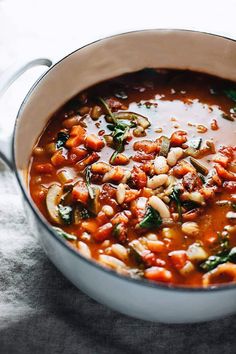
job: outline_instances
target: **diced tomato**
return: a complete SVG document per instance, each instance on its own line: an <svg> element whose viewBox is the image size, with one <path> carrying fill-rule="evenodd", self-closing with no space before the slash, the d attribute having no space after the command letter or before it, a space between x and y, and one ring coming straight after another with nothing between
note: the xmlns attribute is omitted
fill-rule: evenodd
<svg viewBox="0 0 236 354"><path fill-rule="evenodd" d="M81 147L73 147L70 149L69 156L69 162L73 164L79 161L80 161L87 156L88 152L87 150Z"/></svg>
<svg viewBox="0 0 236 354"><path fill-rule="evenodd" d="M228 157L230 162L234 159L234 153L236 149L236 147L226 146L224 146L220 148L219 151L219 152Z"/></svg>
<svg viewBox="0 0 236 354"><path fill-rule="evenodd" d="M198 174L193 172L189 172L183 176L183 180L182 181L184 188L185 188L190 192L197 190L202 187L202 183L203 184L201 179L198 175Z"/></svg>
<svg viewBox="0 0 236 354"><path fill-rule="evenodd" d="M126 189L125 196L125 198L124 202L127 203L128 203L134 200L139 196L140 193L141 192L133 189Z"/></svg>
<svg viewBox="0 0 236 354"><path fill-rule="evenodd" d="M149 153L149 154L142 152L138 152L132 157L133 161L138 162L140 162L152 160L155 158L155 153Z"/></svg>
<svg viewBox="0 0 236 354"><path fill-rule="evenodd" d="M86 166L91 164L97 161L100 157L96 152L92 152L91 154L80 162L76 163L76 167L79 171L83 170Z"/></svg>
<svg viewBox="0 0 236 354"><path fill-rule="evenodd" d="M39 164L35 165L35 171L36 171L41 174L51 174L54 170L54 168L51 163L41 163L43 164Z"/></svg>
<svg viewBox="0 0 236 354"><path fill-rule="evenodd" d="M173 251L168 254L171 259L172 264L173 264L176 269L180 269L183 268L186 263L187 259L187 256L186 251L182 250L176 250L178 251Z"/></svg>
<svg viewBox="0 0 236 354"><path fill-rule="evenodd" d="M211 124L211 129L214 130L218 130L219 128L218 124L216 119L212 119Z"/></svg>
<svg viewBox="0 0 236 354"><path fill-rule="evenodd" d="M216 170L218 175L219 175L219 177L225 180L234 181L236 181L236 175L231 172L227 171L224 167L219 164L216 164L215 167Z"/></svg>
<svg viewBox="0 0 236 354"><path fill-rule="evenodd" d="M98 241L104 241L106 239L110 238L112 233L113 227L112 223L107 223L102 226L101 225L93 235L94 238Z"/></svg>
<svg viewBox="0 0 236 354"><path fill-rule="evenodd" d="M133 146L133 147L135 151L141 151L147 154L155 153L157 150L157 143L150 140L142 140L140 141L136 141Z"/></svg>
<svg viewBox="0 0 236 354"><path fill-rule="evenodd" d="M104 146L105 145L103 140L94 134L91 134L86 137L85 146L95 151L100 151Z"/></svg>
<svg viewBox="0 0 236 354"><path fill-rule="evenodd" d="M62 150L59 150L57 151L52 155L51 160L52 164L56 167L57 167L61 166L65 164L67 160L65 156L63 154Z"/></svg>
<svg viewBox="0 0 236 354"><path fill-rule="evenodd" d="M218 153L213 159L214 162L218 163L224 167L225 168L227 167L230 159L225 155Z"/></svg>
<svg viewBox="0 0 236 354"><path fill-rule="evenodd" d="M172 273L168 270L162 267L158 267L154 266L145 270L144 274L145 278L149 279L150 280L164 282L171 282L172 280Z"/></svg>
<svg viewBox="0 0 236 354"><path fill-rule="evenodd" d="M189 172L195 173L196 175L196 171L195 168L186 161L185 160L181 160L173 169L173 174L177 177L181 177L185 175Z"/></svg>
<svg viewBox="0 0 236 354"><path fill-rule="evenodd" d="M111 222L113 225L121 223L123 224L127 224L129 222L129 218L127 216L125 212L120 212L116 214L115 215L111 220Z"/></svg>
<svg viewBox="0 0 236 354"><path fill-rule="evenodd" d="M106 163L102 162L97 162L99 163L95 163L91 166L91 170L93 173L104 174L109 171L111 170L111 166Z"/></svg>
<svg viewBox="0 0 236 354"><path fill-rule="evenodd" d="M123 103L121 103L118 99L114 98L110 97L112 98L107 99L106 102L109 107L109 108L117 110L117 109L121 109L122 105L123 107Z"/></svg>
<svg viewBox="0 0 236 354"><path fill-rule="evenodd" d="M187 133L184 131L178 131L174 132L171 136L170 141L171 146L180 146L186 142L187 140Z"/></svg>
<svg viewBox="0 0 236 354"><path fill-rule="evenodd" d="M236 193L236 181L225 181L223 184L223 188L227 191L231 193Z"/></svg>
<svg viewBox="0 0 236 354"><path fill-rule="evenodd" d="M96 219L100 226L101 225L107 223L109 220L108 216L102 211L101 211L97 214Z"/></svg>
<svg viewBox="0 0 236 354"><path fill-rule="evenodd" d="M84 181L81 180L76 183L77 184L73 187L72 191L72 195L73 199L84 204L86 204L88 202L89 196L88 190L86 185Z"/></svg>
<svg viewBox="0 0 236 354"><path fill-rule="evenodd" d="M132 181L136 187L140 189L146 187L147 181L147 177L146 173L139 168L140 167L134 166L131 172L131 175Z"/></svg>

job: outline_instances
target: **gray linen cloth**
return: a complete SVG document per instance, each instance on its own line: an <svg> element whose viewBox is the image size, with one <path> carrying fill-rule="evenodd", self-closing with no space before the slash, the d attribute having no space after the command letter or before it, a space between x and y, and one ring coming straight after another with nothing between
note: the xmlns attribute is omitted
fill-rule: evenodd
<svg viewBox="0 0 236 354"><path fill-rule="evenodd" d="M171 325L152 323L131 318L115 312L91 299L73 286L54 266L47 258L27 224L21 202L21 196L12 173L1 167L0 176L0 317L0 354L75 353L84 354L161 353L236 353L236 317L231 317L208 323L185 325Z"/></svg>

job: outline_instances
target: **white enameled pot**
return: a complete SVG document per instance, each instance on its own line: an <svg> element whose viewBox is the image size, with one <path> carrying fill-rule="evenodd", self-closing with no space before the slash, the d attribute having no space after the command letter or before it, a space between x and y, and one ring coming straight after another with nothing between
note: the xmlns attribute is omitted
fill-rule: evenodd
<svg viewBox="0 0 236 354"><path fill-rule="evenodd" d="M126 73L149 67L162 68L190 69L215 75L236 81L236 44L234 40L206 33L182 30L146 30L127 33L100 40L75 51L51 67L33 86L21 105L16 121L11 147L4 137L0 136L0 154L14 170L23 195L23 199L29 222L48 256L58 269L79 288L94 299L116 310L128 315L145 320L175 323L206 321L228 315L236 312L236 284L230 284L225 286L208 288L182 288L131 279L104 268L93 261L87 260L54 232L50 225L39 212L30 197L27 184L26 173L33 146L44 128L51 114L77 93L82 90L101 81ZM16 76L30 65L40 64L51 65L50 61L42 59L30 63L13 75L12 70L0 78L0 92L7 88Z"/></svg>

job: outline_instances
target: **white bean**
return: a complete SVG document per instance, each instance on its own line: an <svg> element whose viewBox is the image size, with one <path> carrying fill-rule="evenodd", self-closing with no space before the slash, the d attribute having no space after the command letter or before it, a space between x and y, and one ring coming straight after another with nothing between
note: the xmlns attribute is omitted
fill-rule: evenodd
<svg viewBox="0 0 236 354"><path fill-rule="evenodd" d="M113 269L126 268L126 267L125 263L118 259L114 257L106 255L100 255L98 260L106 266L107 266Z"/></svg>
<svg viewBox="0 0 236 354"><path fill-rule="evenodd" d="M114 209L109 205L105 205L102 207L102 211L108 216L113 216L114 214Z"/></svg>
<svg viewBox="0 0 236 354"><path fill-rule="evenodd" d="M208 258L208 255L206 251L197 243L194 243L188 247L187 251L187 255L190 261L202 261Z"/></svg>
<svg viewBox="0 0 236 354"><path fill-rule="evenodd" d="M128 257L128 253L126 248L122 245L117 243L118 244L113 244L111 247L112 253L118 258L123 261L126 261Z"/></svg>
<svg viewBox="0 0 236 354"><path fill-rule="evenodd" d="M162 218L170 218L170 214L169 209L165 203L158 197L156 196L151 196L149 199L149 205L153 207L156 211L157 210Z"/></svg>
<svg viewBox="0 0 236 354"><path fill-rule="evenodd" d="M154 161L154 169L156 174L166 174L169 170L169 166L168 166L166 158L163 156L157 156Z"/></svg>
<svg viewBox="0 0 236 354"><path fill-rule="evenodd" d="M188 276L189 274L189 273L193 272L195 268L192 262L191 261L187 261L184 266L180 269L179 270L180 274L184 276Z"/></svg>
<svg viewBox="0 0 236 354"><path fill-rule="evenodd" d="M183 156L183 152L182 148L178 147L174 148L172 148L168 154L167 158L167 162L171 167L175 165L179 159Z"/></svg>
<svg viewBox="0 0 236 354"><path fill-rule="evenodd" d="M131 171L127 170L125 170L124 173L124 175L121 181L122 183L126 183L131 176Z"/></svg>
<svg viewBox="0 0 236 354"><path fill-rule="evenodd" d="M144 236L149 240L154 241L158 240L158 238L156 234L152 233L149 233Z"/></svg>
<svg viewBox="0 0 236 354"><path fill-rule="evenodd" d="M155 189L163 185L167 182L168 178L169 177L165 174L159 174L161 175L153 176L153 177L148 179L147 186L148 188Z"/></svg>
<svg viewBox="0 0 236 354"><path fill-rule="evenodd" d="M182 230L186 235L191 236L197 236L199 233L199 227L197 223L195 222L186 222L182 224Z"/></svg>
<svg viewBox="0 0 236 354"><path fill-rule="evenodd" d="M81 241L79 241L77 245L78 245L78 248L80 252L84 257L91 258L91 253L89 248L87 244Z"/></svg>
<svg viewBox="0 0 236 354"><path fill-rule="evenodd" d="M124 184L122 183L120 183L117 188L116 194L116 198L118 203L121 204L123 203L125 199L125 195L126 189Z"/></svg>

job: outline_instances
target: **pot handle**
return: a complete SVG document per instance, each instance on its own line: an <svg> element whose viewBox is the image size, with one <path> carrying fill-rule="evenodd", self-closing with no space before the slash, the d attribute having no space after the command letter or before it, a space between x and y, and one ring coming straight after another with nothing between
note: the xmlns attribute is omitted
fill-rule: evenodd
<svg viewBox="0 0 236 354"><path fill-rule="evenodd" d="M11 66L5 71L0 75L0 98L14 81L26 71L31 68L35 66L42 66L44 65L48 67L52 66L52 60L45 58L40 58L25 62L19 62ZM12 155L12 145L13 131L8 135L0 130L0 157L11 169L13 168Z"/></svg>

